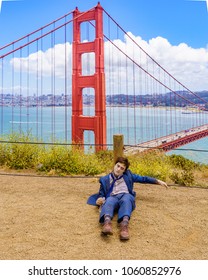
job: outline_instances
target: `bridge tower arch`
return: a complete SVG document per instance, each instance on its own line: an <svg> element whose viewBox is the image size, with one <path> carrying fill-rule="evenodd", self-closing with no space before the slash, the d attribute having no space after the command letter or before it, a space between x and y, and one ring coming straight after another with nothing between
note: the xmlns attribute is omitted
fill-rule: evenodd
<svg viewBox="0 0 208 280"><path fill-rule="evenodd" d="M105 84L104 61L104 50L103 27L103 10L99 2L98 5L93 9L86 12L80 12L77 7L73 13L73 58L72 81L72 143L84 145L84 131L89 130L94 132L95 146L96 151L102 150L106 149L106 107ZM94 88L95 105L94 116L89 116L83 115L83 88ZM81 42L81 23L88 21L95 21L95 40L90 42ZM95 61L95 69L93 75L82 75L82 55L87 53L94 53Z"/></svg>

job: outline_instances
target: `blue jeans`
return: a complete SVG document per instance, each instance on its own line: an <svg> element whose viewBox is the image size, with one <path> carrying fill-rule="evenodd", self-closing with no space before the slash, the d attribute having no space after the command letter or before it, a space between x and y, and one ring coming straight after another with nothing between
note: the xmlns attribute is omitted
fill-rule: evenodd
<svg viewBox="0 0 208 280"><path fill-rule="evenodd" d="M130 218L132 212L135 208L135 197L132 195L128 193L122 193L120 194L108 197L102 207L100 214L100 223L103 223L104 221L104 215L109 215L111 218L112 220L115 211L118 211L118 222L120 223L122 220L124 216L128 216Z"/></svg>

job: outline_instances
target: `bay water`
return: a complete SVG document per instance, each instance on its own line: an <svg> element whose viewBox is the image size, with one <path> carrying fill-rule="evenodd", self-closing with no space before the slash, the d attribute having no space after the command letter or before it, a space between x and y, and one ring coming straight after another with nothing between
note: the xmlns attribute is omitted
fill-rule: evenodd
<svg viewBox="0 0 208 280"><path fill-rule="evenodd" d="M182 109L170 111L166 108L124 107L107 107L107 144L109 149L112 149L113 141L113 135L118 134L124 134L124 145L135 145L150 140L166 135L184 130L190 129L199 125L208 124L208 113L203 114L192 112L184 115ZM16 132L20 133L24 132L34 136L36 140L48 142L58 141L71 143L71 117L72 111L71 107L18 107L1 107L0 108L0 133L5 139L6 135ZM208 164L208 136L169 152L166 154L179 154L196 162ZM86 145L94 145L94 134L87 130L84 135ZM88 106L84 108L83 114L90 116L94 116L93 108Z"/></svg>

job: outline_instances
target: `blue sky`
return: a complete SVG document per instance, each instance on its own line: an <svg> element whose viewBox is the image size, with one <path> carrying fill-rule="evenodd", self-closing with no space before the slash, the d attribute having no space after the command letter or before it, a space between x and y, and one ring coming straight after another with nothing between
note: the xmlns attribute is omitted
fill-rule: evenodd
<svg viewBox="0 0 208 280"><path fill-rule="evenodd" d="M155 37L160 36L167 39L173 45L178 44L183 42L194 48L207 47L208 41L208 14L205 0L198 1L178 0L112 0L101 0L100 3L109 14L127 31L131 32L136 36L141 36L145 41ZM36 29L61 16L72 10L77 6L81 12L96 5L98 1L90 0L3 0L0 15L0 44L1 46L31 32Z"/></svg>
<svg viewBox="0 0 208 280"><path fill-rule="evenodd" d="M119 25L135 39L140 46L144 49L169 72L177 79L191 90L195 91L208 90L208 11L207 4L208 0L113 0L101 0L100 2L103 7ZM80 11L85 11L97 5L98 1L94 0L0 0L1 7L0 18L0 46L3 46L19 38L28 34L54 20L64 15L78 7ZM26 67L26 60L18 61L11 60L10 63L16 69L21 65ZM60 48L56 50L58 56L56 61L61 61L60 57L64 50ZM49 52L42 53L42 59L48 61ZM50 66L45 64L45 75L48 75ZM37 69L36 65L31 65L30 69ZM64 70L64 64L59 67ZM9 85L6 89L9 90Z"/></svg>

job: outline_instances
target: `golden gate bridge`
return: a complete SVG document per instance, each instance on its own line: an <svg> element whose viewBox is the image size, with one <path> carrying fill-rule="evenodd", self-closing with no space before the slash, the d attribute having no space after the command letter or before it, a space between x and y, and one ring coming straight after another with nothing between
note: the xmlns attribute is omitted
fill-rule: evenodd
<svg viewBox="0 0 208 280"><path fill-rule="evenodd" d="M126 32L110 15L98 2L98 5L81 13L78 8L70 12L40 28L0 48L0 130L2 135L9 133L31 133L35 136L37 141L46 141L45 135L47 130L51 143L56 143L58 139L65 143L80 144L84 145L89 144L94 146L97 151L105 149L112 144L113 134L123 134L125 138L125 150L131 152L135 152L152 148L160 148L167 151L199 139L208 136L208 113L205 109L207 105L207 101L184 85L170 73L138 43L137 39L130 32Z"/></svg>

